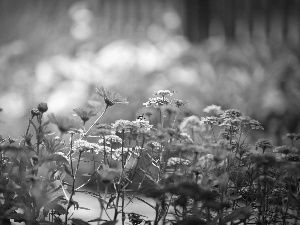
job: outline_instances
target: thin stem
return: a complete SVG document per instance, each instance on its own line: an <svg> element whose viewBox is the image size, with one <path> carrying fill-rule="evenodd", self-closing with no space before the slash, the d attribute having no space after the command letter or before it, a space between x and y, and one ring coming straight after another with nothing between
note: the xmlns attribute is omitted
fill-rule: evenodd
<svg viewBox="0 0 300 225"><path fill-rule="evenodd" d="M82 152L80 150L79 155L79 156L75 172L76 173L72 174L73 178L72 176L73 180L72 185L72 191L70 197L68 201L68 203L65 216L65 225L67 225L68 215L68 211L71 206L72 202L72 197L74 196L75 192L75 185L76 177L78 170L81 158L81 156ZM72 170L73 172L73 169Z"/></svg>
<svg viewBox="0 0 300 225"><path fill-rule="evenodd" d="M106 183L105 187L105 191L103 199L105 202L105 200L107 196L108 190L108 186ZM103 214L103 209L104 207L102 203L101 206L101 211L100 212L99 223L101 219Z"/></svg>
<svg viewBox="0 0 300 225"><path fill-rule="evenodd" d="M102 113L95 121L89 128L86 132L86 134L85 132L86 136L91 129L100 119L104 114L108 108L108 106L107 104L103 112Z"/></svg>

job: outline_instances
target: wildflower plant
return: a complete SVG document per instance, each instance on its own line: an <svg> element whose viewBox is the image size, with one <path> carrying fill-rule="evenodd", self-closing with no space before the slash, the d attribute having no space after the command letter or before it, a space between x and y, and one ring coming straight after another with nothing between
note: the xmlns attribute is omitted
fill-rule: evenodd
<svg viewBox="0 0 300 225"><path fill-rule="evenodd" d="M160 119L158 124L153 124L143 116L133 121L120 119L110 124L98 123L108 108L120 103L128 103L126 99L115 92L100 86L95 90L103 99L106 105L102 113L87 127L87 122L98 115L99 111L91 107L77 108L73 110L74 114L82 120L78 122L75 118L49 113L45 117L48 107L46 103L40 103L37 108L30 111L27 129L19 140L12 137L0 137L0 224L11 224L11 221L31 224L88 224L92 222L103 224L129 223L134 224L206 224L210 225L233 224L297 224L300 218L299 192L300 164L300 152L296 144L299 139L299 134L288 133L286 138L291 143L275 147L270 140L261 138L253 144L246 142L250 133L263 128L259 122L244 115L236 109L223 110L220 106L212 105L202 110L210 115L206 117L190 116L183 119L181 123L177 118L182 106L187 105L184 100L170 99L176 92L167 90L161 90L154 93L155 98L151 98L143 105L156 108ZM79 209L84 210L73 197L80 192L92 196L99 200L100 208L94 219L87 221L74 217L73 212ZM134 201L139 201L152 209L155 216L151 218L128 211L126 206ZM86 181L78 180L83 160L90 163L92 172L84 174ZM60 131L59 135L50 132L48 128L49 123L55 124ZM154 204L143 200L142 195L153 198ZM91 183L95 185L95 189L91 191L84 188Z"/></svg>

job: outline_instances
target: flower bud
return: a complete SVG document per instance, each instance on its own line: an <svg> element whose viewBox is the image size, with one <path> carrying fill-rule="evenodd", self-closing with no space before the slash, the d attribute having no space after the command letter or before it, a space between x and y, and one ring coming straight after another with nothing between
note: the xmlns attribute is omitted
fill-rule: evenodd
<svg viewBox="0 0 300 225"><path fill-rule="evenodd" d="M35 116L39 116L41 112L37 109L35 108L34 107L31 111L32 118Z"/></svg>
<svg viewBox="0 0 300 225"><path fill-rule="evenodd" d="M41 113L45 113L48 109L47 103L41 102L40 104L39 102L38 109Z"/></svg>

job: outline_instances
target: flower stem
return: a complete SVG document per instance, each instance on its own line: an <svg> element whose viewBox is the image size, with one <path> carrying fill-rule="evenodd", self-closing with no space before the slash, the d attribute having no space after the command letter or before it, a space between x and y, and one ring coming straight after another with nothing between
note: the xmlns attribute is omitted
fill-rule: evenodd
<svg viewBox="0 0 300 225"><path fill-rule="evenodd" d="M102 113L95 121L89 128L86 132L85 134L86 136L91 129L100 119L104 114L106 111L108 107L108 106L107 104L103 112Z"/></svg>

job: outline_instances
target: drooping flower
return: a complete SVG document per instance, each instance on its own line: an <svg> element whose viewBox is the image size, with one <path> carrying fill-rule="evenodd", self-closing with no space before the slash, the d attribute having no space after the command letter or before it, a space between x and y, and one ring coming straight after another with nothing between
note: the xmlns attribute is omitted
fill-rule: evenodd
<svg viewBox="0 0 300 225"><path fill-rule="evenodd" d="M234 119L238 117L242 116L242 114L239 110L233 109L230 109L223 111L221 115L220 116L221 118L226 119Z"/></svg>
<svg viewBox="0 0 300 225"><path fill-rule="evenodd" d="M206 117L201 117L201 123L205 124L206 125L218 125L219 123L219 119L217 117L213 116L210 116Z"/></svg>
<svg viewBox="0 0 300 225"><path fill-rule="evenodd" d="M97 114L97 113L95 109L93 108L87 107L83 107L81 108L77 108L73 109L74 113L73 115L76 116L80 117L83 122L84 125L91 117L98 115Z"/></svg>
<svg viewBox="0 0 300 225"><path fill-rule="evenodd" d="M118 173L116 169L112 169L108 167L110 166L104 165L103 164L102 169L98 170L97 172L98 176L99 174L100 180L103 184L107 185L113 182L115 178L118 174Z"/></svg>
<svg viewBox="0 0 300 225"><path fill-rule="evenodd" d="M100 86L96 88L96 92L102 97L103 97L107 107L112 106L116 104L126 104L130 103L125 99L127 98L122 97L120 94L103 87L104 86Z"/></svg>
<svg viewBox="0 0 300 225"><path fill-rule="evenodd" d="M66 116L60 115L56 115L53 113L49 113L48 116L49 121L57 126L59 130L62 134L65 133L73 128L80 128L81 126L78 122L71 118Z"/></svg>

